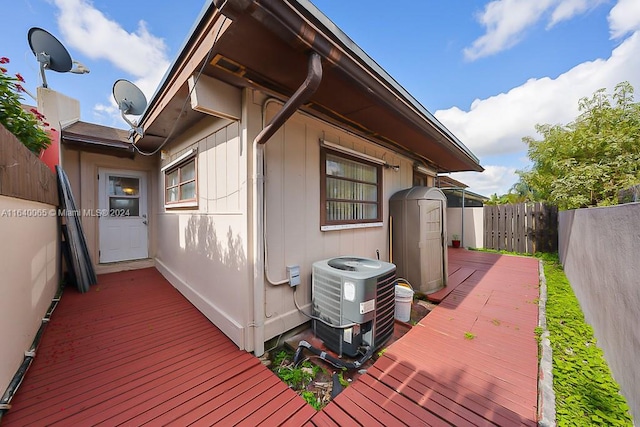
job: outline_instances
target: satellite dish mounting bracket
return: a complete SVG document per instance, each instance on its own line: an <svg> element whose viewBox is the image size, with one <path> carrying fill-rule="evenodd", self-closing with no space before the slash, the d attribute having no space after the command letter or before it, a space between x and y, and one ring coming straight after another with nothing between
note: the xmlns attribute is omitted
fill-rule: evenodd
<svg viewBox="0 0 640 427"><path fill-rule="evenodd" d="M141 137L144 137L144 133L143 128L126 117L126 115L142 115L147 105L147 101L142 91L132 83L124 79L119 79L114 83L113 90L113 95L121 114L122 119L131 126L132 130L130 137L135 133Z"/></svg>

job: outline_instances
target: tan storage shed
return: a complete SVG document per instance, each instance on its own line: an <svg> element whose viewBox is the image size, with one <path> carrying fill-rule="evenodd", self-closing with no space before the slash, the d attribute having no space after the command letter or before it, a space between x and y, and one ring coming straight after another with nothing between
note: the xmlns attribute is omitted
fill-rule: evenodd
<svg viewBox="0 0 640 427"><path fill-rule="evenodd" d="M433 187L414 187L395 193L390 199L389 206L390 210L391 244L391 262L397 265L397 277L409 280L415 291L425 294L433 293L446 286L447 275L446 218L446 196L440 189Z"/></svg>

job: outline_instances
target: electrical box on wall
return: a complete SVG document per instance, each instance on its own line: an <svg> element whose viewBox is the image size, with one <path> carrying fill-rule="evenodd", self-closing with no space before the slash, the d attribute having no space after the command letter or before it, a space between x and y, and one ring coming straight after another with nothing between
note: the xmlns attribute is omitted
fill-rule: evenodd
<svg viewBox="0 0 640 427"><path fill-rule="evenodd" d="M296 265L286 266L287 274L290 286L293 287L298 286L300 283L300 269L298 265Z"/></svg>

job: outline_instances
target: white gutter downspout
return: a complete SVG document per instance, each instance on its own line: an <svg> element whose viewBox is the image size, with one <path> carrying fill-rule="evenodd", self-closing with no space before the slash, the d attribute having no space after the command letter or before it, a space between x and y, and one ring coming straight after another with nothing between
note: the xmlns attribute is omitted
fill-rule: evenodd
<svg viewBox="0 0 640 427"><path fill-rule="evenodd" d="M264 209L265 205L264 196L265 192L264 183L264 145L277 131L317 89L322 79L322 67L320 54L312 51L309 60L307 77L303 83L256 137L253 142L253 159L255 172L253 182L254 205L253 238L255 243L254 256L255 261L254 268L254 293L253 297L254 325L254 353L257 357L264 355L265 287L265 257L264 250L265 226ZM263 107L263 118L265 113L266 103Z"/></svg>
<svg viewBox="0 0 640 427"><path fill-rule="evenodd" d="M465 226L464 228L465 220L464 218L465 214L465 191L463 188L462 193L462 200L461 221L461 247L465 248L464 243L464 238Z"/></svg>

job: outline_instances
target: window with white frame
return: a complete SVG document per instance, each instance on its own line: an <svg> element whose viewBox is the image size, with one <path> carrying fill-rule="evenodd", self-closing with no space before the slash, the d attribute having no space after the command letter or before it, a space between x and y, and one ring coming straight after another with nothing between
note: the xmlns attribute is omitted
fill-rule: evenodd
<svg viewBox="0 0 640 427"><path fill-rule="evenodd" d="M165 207L190 207L197 206L197 178L196 157L193 156L185 160L164 170L165 178Z"/></svg>
<svg viewBox="0 0 640 427"><path fill-rule="evenodd" d="M382 221L382 166L374 163L344 154L325 149L321 149L321 227L378 223Z"/></svg>

